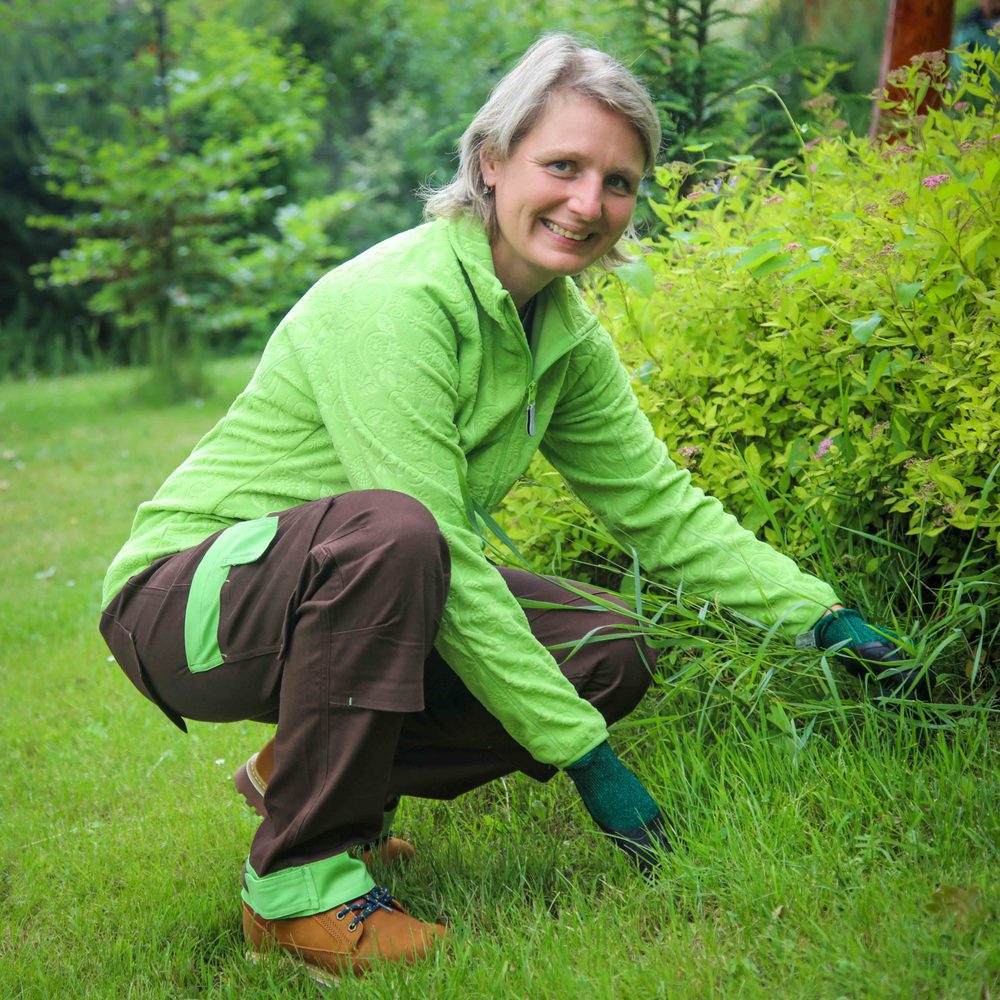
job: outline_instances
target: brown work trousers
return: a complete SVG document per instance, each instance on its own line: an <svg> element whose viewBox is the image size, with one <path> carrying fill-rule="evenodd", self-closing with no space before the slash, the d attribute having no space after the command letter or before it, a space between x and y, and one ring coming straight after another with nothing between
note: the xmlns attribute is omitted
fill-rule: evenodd
<svg viewBox="0 0 1000 1000"><path fill-rule="evenodd" d="M556 769L535 761L476 699L433 648L449 584L449 552L433 518L419 502L399 492L357 491L281 511L275 540L257 561L232 567L221 590L218 641L225 662L204 672L191 672L185 655L184 620L191 577L214 535L195 547L161 559L129 581L103 613L100 631L131 682L182 729L186 719L216 722L255 720L276 723L275 766L265 797L267 815L254 838L249 860L258 876L329 857L379 836L385 803L398 794L448 799L517 769L545 781ZM542 644L551 648L565 675L610 723L630 713L647 689L655 653L622 628L630 620L594 605L549 579L519 570L498 569L514 596L558 606L526 609L527 621ZM572 648L576 641L596 630L604 637L619 630L620 637Z"/></svg>

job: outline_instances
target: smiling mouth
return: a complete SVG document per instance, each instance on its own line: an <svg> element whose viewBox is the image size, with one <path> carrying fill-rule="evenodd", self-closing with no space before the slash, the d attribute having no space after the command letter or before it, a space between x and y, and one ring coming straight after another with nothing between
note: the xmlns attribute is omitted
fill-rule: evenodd
<svg viewBox="0 0 1000 1000"><path fill-rule="evenodd" d="M555 234L579 243L585 242L590 239L593 234L580 234L572 232L561 227L550 220L546 219L542 219L542 224L548 229Z"/></svg>

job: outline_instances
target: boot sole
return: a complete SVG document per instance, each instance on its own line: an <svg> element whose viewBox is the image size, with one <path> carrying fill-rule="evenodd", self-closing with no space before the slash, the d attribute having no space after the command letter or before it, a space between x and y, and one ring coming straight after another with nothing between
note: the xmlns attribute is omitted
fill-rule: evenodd
<svg viewBox="0 0 1000 1000"><path fill-rule="evenodd" d="M312 980L326 989L330 989L340 985L342 976L338 976L326 969L322 969L303 960L287 954L278 954L277 959L278 963L291 969L303 972ZM244 956L247 961L255 965L259 964L262 959L262 954L249 948Z"/></svg>

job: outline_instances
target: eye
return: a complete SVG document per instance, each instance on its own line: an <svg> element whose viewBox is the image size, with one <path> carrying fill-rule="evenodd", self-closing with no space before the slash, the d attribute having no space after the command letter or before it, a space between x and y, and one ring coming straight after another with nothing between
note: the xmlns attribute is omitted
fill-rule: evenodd
<svg viewBox="0 0 1000 1000"><path fill-rule="evenodd" d="M557 160L549 163L549 169L556 173L565 174L571 172L574 166L572 161L564 160Z"/></svg>
<svg viewBox="0 0 1000 1000"><path fill-rule="evenodd" d="M607 181L608 186L619 193L631 195L634 190L632 182L627 178L621 175L610 175Z"/></svg>

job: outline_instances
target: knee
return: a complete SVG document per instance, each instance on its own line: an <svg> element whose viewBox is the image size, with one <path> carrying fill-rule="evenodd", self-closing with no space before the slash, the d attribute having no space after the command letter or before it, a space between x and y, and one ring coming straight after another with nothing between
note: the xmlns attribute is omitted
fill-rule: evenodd
<svg viewBox="0 0 1000 1000"><path fill-rule="evenodd" d="M637 635L613 644L617 647L618 655L616 659L618 668L616 682L611 693L610 706L614 715L613 721L625 717L636 708L649 688L656 665L656 652L648 646L642 637Z"/></svg>
<svg viewBox="0 0 1000 1000"><path fill-rule="evenodd" d="M434 517L422 503L409 495L389 490L367 490L348 493L334 498L330 510L330 516L317 534L313 555L320 556L328 552L333 559L344 558L344 546L358 552L352 554L364 557L367 569L376 569L402 580L439 577L447 581L450 570L449 550Z"/></svg>
<svg viewBox="0 0 1000 1000"><path fill-rule="evenodd" d="M450 562L448 548L434 517L422 503L409 495L389 490L368 491L372 504L369 519L370 528L377 541L384 548L386 556L401 569L439 569L447 574Z"/></svg>
<svg viewBox="0 0 1000 1000"><path fill-rule="evenodd" d="M635 631L635 620L610 613L605 634L620 632L620 637L613 639L606 638L594 644L594 653L599 658L587 685L592 690L585 694L602 713L609 724L624 718L636 708L649 688L656 666L657 652L646 643L643 633ZM618 602L617 598L604 594L605 598Z"/></svg>

